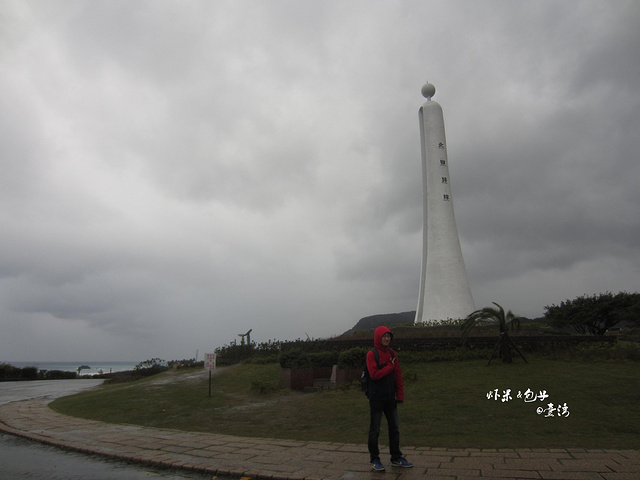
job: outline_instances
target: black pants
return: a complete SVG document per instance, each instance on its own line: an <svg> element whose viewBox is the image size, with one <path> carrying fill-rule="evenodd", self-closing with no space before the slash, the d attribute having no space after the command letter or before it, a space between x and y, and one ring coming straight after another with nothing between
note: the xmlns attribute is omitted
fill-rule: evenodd
<svg viewBox="0 0 640 480"><path fill-rule="evenodd" d="M370 400L370 424L368 440L368 447L371 461L379 457L379 451L378 440L380 432L380 426L383 412L387 420L388 426L390 455L392 460L402 457L402 452L400 451L399 440L400 435L399 428L399 418L397 410L397 403L395 400L389 401L384 401Z"/></svg>

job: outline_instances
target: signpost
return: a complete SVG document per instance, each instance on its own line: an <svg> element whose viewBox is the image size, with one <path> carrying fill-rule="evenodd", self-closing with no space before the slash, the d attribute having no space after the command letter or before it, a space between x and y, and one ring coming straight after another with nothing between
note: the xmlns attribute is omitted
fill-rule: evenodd
<svg viewBox="0 0 640 480"><path fill-rule="evenodd" d="M204 368L209 371L209 397L213 396L212 395L212 372L214 372L216 367L216 353L205 353Z"/></svg>

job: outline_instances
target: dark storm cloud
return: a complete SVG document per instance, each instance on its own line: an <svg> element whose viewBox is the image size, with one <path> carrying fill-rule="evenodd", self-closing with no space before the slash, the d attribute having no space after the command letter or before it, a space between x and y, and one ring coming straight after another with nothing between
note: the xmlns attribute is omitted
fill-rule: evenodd
<svg viewBox="0 0 640 480"><path fill-rule="evenodd" d="M545 306L584 293L635 289L638 276L638 166L640 10L634 2L514 2L225 2L119 1L35 3L5 2L0 28L1 143L0 210L0 323L12 338L0 343L7 360L36 355L73 359L85 355L184 358L234 340L238 332L253 328L255 340L335 335L349 328L363 315L415 309L421 253L422 191L417 111L421 103L420 88L427 79L437 85L434 99L443 105L457 224L477 307L498 301L521 315L538 316Z"/></svg>

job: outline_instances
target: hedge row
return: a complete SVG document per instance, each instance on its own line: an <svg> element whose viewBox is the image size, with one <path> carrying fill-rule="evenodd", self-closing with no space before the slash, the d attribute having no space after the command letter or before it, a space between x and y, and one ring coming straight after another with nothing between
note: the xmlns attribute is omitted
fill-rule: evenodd
<svg viewBox="0 0 640 480"><path fill-rule="evenodd" d="M5 363L0 363L0 381L42 380L65 379L75 379L77 376L76 372L72 372L56 370L39 370L34 366L23 367L21 368Z"/></svg>

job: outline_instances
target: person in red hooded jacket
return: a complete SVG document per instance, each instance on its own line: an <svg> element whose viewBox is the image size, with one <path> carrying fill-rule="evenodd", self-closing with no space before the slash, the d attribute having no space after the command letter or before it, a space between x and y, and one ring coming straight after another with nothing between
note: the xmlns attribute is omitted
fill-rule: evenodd
<svg viewBox="0 0 640 480"><path fill-rule="evenodd" d="M404 393L402 376L400 364L394 351L389 347L393 336L391 330L385 326L378 326L374 333L374 348L378 353L378 359L372 350L367 353L366 363L370 379L367 393L370 407L370 424L368 440L368 449L373 470L383 471L386 467L380 462L378 441L382 416L384 414L387 420L389 436L389 446L392 466L396 466L408 468L414 466L404 458L399 445L399 418L396 404L404 402Z"/></svg>

